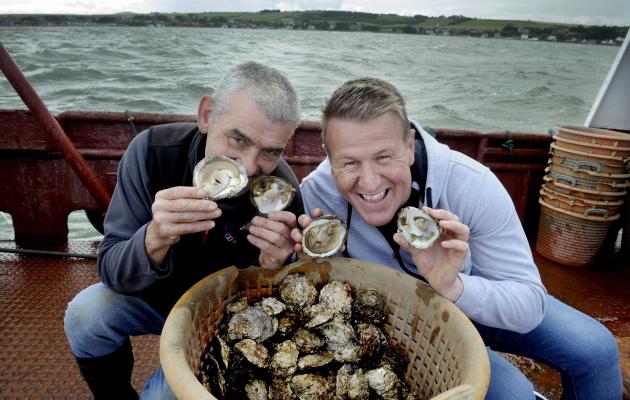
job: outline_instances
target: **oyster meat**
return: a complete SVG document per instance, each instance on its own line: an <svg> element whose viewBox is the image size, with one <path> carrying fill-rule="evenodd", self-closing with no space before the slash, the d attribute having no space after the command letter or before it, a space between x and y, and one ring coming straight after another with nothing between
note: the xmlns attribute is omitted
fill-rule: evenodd
<svg viewBox="0 0 630 400"><path fill-rule="evenodd" d="M425 249L431 247L439 238L441 234L441 230L437 221L424 211L414 207L405 207L398 213L398 231L411 246L418 249Z"/></svg>
<svg viewBox="0 0 630 400"><path fill-rule="evenodd" d="M246 189L248 182L248 178L247 173L244 167L228 157L220 156L209 156L198 162L193 171L193 186L201 188L209 200L218 200L236 196Z"/></svg>
<svg viewBox="0 0 630 400"><path fill-rule="evenodd" d="M274 176L261 176L253 181L250 190L250 198L252 203L261 214L265 215L274 211L281 211L288 207L292 201L296 190L289 182L282 178Z"/></svg>
<svg viewBox="0 0 630 400"><path fill-rule="evenodd" d="M339 251L345 242L347 237L347 227L345 221L338 216L330 215L324 215L314 219L311 223L303 232L302 247L304 252L308 255L314 257L325 257L330 256Z"/></svg>

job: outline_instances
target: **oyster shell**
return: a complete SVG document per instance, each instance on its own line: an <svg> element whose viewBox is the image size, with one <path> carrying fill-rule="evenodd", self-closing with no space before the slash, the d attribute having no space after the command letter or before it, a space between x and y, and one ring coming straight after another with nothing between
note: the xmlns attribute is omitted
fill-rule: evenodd
<svg viewBox="0 0 630 400"><path fill-rule="evenodd" d="M287 340L278 345L275 353L272 358L270 366L271 373L275 376L284 377L288 377L292 375L296 372L299 353L297 345L293 341Z"/></svg>
<svg viewBox="0 0 630 400"><path fill-rule="evenodd" d="M300 351L304 353L314 353L325 345L325 340L315 333L301 328L298 329L293 338L293 340L296 344Z"/></svg>
<svg viewBox="0 0 630 400"><path fill-rule="evenodd" d="M261 342L272 336L277 328L277 320L275 324L273 318L261 308L257 307L248 307L232 315L228 323L228 339L233 341L248 338Z"/></svg>
<svg viewBox="0 0 630 400"><path fill-rule="evenodd" d="M314 257L325 257L330 256L339 251L346 240L347 236L347 227L345 221L340 217L333 215L324 215L314 219L311 223L303 232L302 247L304 252L308 255Z"/></svg>
<svg viewBox="0 0 630 400"><path fill-rule="evenodd" d="M234 346L236 350L240 351L244 355L247 360L256 366L260 368L266 368L269 364L269 353L266 347L259 343L251 339L243 339Z"/></svg>
<svg viewBox="0 0 630 400"><path fill-rule="evenodd" d="M300 375L296 375L291 378L290 385L293 394L301 400L332 400L335 396L335 388L334 377L330 377L328 378L317 375L309 374L304 374Z"/></svg>
<svg viewBox="0 0 630 400"><path fill-rule="evenodd" d="M279 377L272 377L272 382L269 388L268 397L269 400L293 400L294 396L291 390L289 383L291 381L286 381L285 378Z"/></svg>
<svg viewBox="0 0 630 400"><path fill-rule="evenodd" d="M261 308L271 316L275 316L281 313L286 310L286 305L276 298L274 297L264 297L256 306Z"/></svg>
<svg viewBox="0 0 630 400"><path fill-rule="evenodd" d="M364 357L369 360L379 359L385 350L387 349L388 343L387 339L381 330L377 326L370 324L362 324L357 325L355 330L357 338L364 350Z"/></svg>
<svg viewBox="0 0 630 400"><path fill-rule="evenodd" d="M278 324L278 329L277 334L281 337L287 337L293 333L297 329L300 318L298 314L291 311L286 310L277 316Z"/></svg>
<svg viewBox="0 0 630 400"><path fill-rule="evenodd" d="M267 400L268 396L268 389L266 384L263 380L255 379L248 382L245 387L245 392L248 400Z"/></svg>
<svg viewBox="0 0 630 400"><path fill-rule="evenodd" d="M248 307L248 299L245 297L241 297L237 299L226 305L225 310L229 313L233 314L243 310L244 309Z"/></svg>
<svg viewBox="0 0 630 400"><path fill-rule="evenodd" d="M218 200L238 195L247 188L248 180L247 172L244 167L228 157L218 156L209 156L204 158L198 162L193 171L193 186L201 188L209 200Z"/></svg>
<svg viewBox="0 0 630 400"><path fill-rule="evenodd" d="M318 328L321 333L324 337L326 341L327 347L330 351L335 352L340 349L356 342L356 337L355 332L351 325L338 318L334 318L333 320Z"/></svg>
<svg viewBox="0 0 630 400"><path fill-rule="evenodd" d="M375 391L379 396L385 400L398 400L400 396L400 392L401 382L397 376L391 369L382 367L367 372L366 375L368 381L369 387Z"/></svg>
<svg viewBox="0 0 630 400"><path fill-rule="evenodd" d="M317 303L306 308L304 312L304 316L307 320L304 326L309 329L319 326L333 319L335 315L335 311L327 305L322 303Z"/></svg>
<svg viewBox="0 0 630 400"><path fill-rule="evenodd" d="M355 322L359 322L372 323L376 325L382 324L385 320L386 315L385 308L386 301L376 289L370 288L358 290L357 294L352 306L352 315Z"/></svg>
<svg viewBox="0 0 630 400"><path fill-rule="evenodd" d="M321 367L328 364L334 360L334 355L329 352L322 352L324 353L306 355L300 358L297 364L299 369L301 370L309 368L316 368Z"/></svg>
<svg viewBox="0 0 630 400"><path fill-rule="evenodd" d="M348 283L340 281L331 281L322 288L319 295L319 302L334 311L338 315L339 315L345 319L349 319L351 315L352 305L352 289Z"/></svg>
<svg viewBox="0 0 630 400"><path fill-rule="evenodd" d="M441 230L437 221L424 211L414 207L405 207L398 213L398 230L409 244L413 247L419 249L426 249L433 245L439 238L441 234Z"/></svg>
<svg viewBox="0 0 630 400"><path fill-rule="evenodd" d="M283 301L290 307L296 310L300 310L304 307L315 303L317 299L318 293L312 282L302 274L288 274L281 282L279 286L280 295Z"/></svg>
<svg viewBox="0 0 630 400"><path fill-rule="evenodd" d="M250 190L250 198L252 203L261 214L267 214L276 211L281 211L288 207L291 203L295 194L296 190L289 182L282 178L274 176L261 176L253 181Z"/></svg>

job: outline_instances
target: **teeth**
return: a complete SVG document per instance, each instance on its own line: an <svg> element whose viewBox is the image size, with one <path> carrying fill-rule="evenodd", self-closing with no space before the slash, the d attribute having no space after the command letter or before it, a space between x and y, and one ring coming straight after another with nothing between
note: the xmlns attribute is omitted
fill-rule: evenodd
<svg viewBox="0 0 630 400"><path fill-rule="evenodd" d="M372 195L365 194L361 194L361 196L364 200L369 201L376 201L380 200L385 197L386 191L387 190L384 190L380 192Z"/></svg>

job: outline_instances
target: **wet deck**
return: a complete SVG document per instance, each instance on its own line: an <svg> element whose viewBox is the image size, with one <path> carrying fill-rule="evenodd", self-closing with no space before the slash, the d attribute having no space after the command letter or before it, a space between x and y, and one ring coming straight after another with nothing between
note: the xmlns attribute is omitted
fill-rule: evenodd
<svg viewBox="0 0 630 400"><path fill-rule="evenodd" d="M90 397L75 365L63 332L63 314L67 303L77 292L98 280L94 260L74 258L56 258L6 253L0 253L0 307L2 311L0 322L0 398L86 398ZM626 388L630 387L630 292L627 287L630 282L630 265L628 255L614 254L602 257L598 265L591 269L577 269L552 263L534 253L545 284L550 292L561 300L600 320L615 334L621 349ZM140 388L144 379L158 366L158 336L132 339L136 363L133 378L134 387ZM547 368L522 359L513 359L535 382L539 390L551 399L559 399L559 379L556 373ZM46 249L52 250L94 254L98 243L74 241L65 246ZM0 241L0 247L15 248L15 242Z"/></svg>

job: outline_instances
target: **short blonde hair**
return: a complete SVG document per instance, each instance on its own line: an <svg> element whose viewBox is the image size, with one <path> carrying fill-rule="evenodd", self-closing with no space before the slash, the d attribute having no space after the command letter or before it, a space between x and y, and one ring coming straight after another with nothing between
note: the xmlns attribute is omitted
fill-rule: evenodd
<svg viewBox="0 0 630 400"><path fill-rule="evenodd" d="M403 130L403 141L407 139L410 131L410 126L405 107L405 102L398 90L388 82L379 79L366 77L347 81L335 90L322 109L322 141L326 146L327 125L329 120L334 118L364 121L376 118L390 111L395 113L400 117Z"/></svg>

